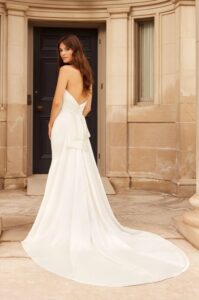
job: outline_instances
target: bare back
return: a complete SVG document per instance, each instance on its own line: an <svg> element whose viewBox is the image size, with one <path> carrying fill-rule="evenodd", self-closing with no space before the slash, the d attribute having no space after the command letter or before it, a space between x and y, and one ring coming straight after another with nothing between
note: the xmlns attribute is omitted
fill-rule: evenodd
<svg viewBox="0 0 199 300"><path fill-rule="evenodd" d="M74 97L79 104L83 103L85 101L90 100L90 95L83 95L82 90L83 92L83 82L82 77L80 71L71 66L70 69L70 74L68 82L66 88L70 94Z"/></svg>

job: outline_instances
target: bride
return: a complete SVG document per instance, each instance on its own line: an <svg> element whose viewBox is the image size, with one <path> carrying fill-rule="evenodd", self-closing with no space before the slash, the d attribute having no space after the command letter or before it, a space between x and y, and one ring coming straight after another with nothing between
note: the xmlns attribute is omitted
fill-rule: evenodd
<svg viewBox="0 0 199 300"><path fill-rule="evenodd" d="M112 211L107 198L95 160L90 142L90 136L85 117L91 111L92 97L92 72L79 40L75 35L63 36L58 43L59 59L59 74L51 111L48 129L48 134L51 142L52 154L52 159L47 179L44 195L37 215L31 229L25 239L21 242L24 249L34 262L49 271L72 280L93 285L116 287L156 282L179 275L189 267L189 261L185 253L171 242L156 234L150 232L138 230L123 226L118 222Z"/></svg>

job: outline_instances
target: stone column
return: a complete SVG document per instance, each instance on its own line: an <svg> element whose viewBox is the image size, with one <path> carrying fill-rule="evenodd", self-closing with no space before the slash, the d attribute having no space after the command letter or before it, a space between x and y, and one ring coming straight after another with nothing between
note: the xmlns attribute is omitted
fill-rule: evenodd
<svg viewBox="0 0 199 300"><path fill-rule="evenodd" d="M107 21L107 50L106 63L107 67L106 72L106 80L107 84L106 89L106 113L107 117L106 132L106 151L107 155L106 164L106 174L110 179L114 186L120 188L120 187L129 186L129 180L127 160L127 83L128 73L127 75L128 59L127 55L128 53L128 15L130 8L109 8L108 10L110 18Z"/></svg>
<svg viewBox="0 0 199 300"><path fill-rule="evenodd" d="M184 235L187 240L197 248L199 249L199 0L196 0L196 68L197 72L196 79L196 101L197 103L196 108L196 112L197 116L196 119L197 123L196 127L196 194L193 195L189 200L192 206L192 209L184 214L183 216L175 218L175 222L176 226L180 232Z"/></svg>
<svg viewBox="0 0 199 300"><path fill-rule="evenodd" d="M7 3L6 5L7 13L7 94L6 92L7 99L7 135L7 168L4 183L4 189L24 187L26 180L27 135L26 131L27 125L26 119L27 99L27 21L25 13L28 8L27 6Z"/></svg>

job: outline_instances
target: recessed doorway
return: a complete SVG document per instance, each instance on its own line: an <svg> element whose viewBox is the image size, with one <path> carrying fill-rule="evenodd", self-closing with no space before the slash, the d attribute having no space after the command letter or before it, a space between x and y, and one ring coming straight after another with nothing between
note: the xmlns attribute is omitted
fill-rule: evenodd
<svg viewBox="0 0 199 300"><path fill-rule="evenodd" d="M84 47L85 52L91 64L93 70L94 78L92 113L87 115L86 120L91 136L90 140L96 161L97 163L97 150L98 146L97 143L98 139L97 134L98 130L97 125L97 79L98 69L97 71L98 55L97 51L98 49L98 28L73 28L51 27L34 27L33 32L33 169L32 167L33 174L47 174L51 163L51 147L47 132L48 132L48 123L50 115L51 107L57 80L58 73L57 60L57 51L56 46L60 37L66 34L73 33L79 37Z"/></svg>

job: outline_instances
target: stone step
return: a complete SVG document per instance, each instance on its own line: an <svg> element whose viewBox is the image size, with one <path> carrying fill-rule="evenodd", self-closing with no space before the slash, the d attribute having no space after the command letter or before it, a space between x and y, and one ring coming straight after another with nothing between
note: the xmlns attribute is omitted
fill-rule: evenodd
<svg viewBox="0 0 199 300"><path fill-rule="evenodd" d="M1 229L2 229L0 238L0 242L20 241L24 239L30 229L31 228L35 218L35 216L31 216L17 215L19 216L13 215L3 215L1 218Z"/></svg>
<svg viewBox="0 0 199 300"><path fill-rule="evenodd" d="M101 177L102 181L103 184L107 195L111 195L116 194L116 191L115 191L113 186L108 178L109 177Z"/></svg>
<svg viewBox="0 0 199 300"><path fill-rule="evenodd" d="M44 194L45 186L46 186L47 174L36 174L29 176L27 179L27 195L42 195ZM107 196L108 195L116 194L116 193L111 183L108 178L109 177L101 177Z"/></svg>
<svg viewBox="0 0 199 300"><path fill-rule="evenodd" d="M36 214L27 216L28 215L17 215L17 216L13 214L14 215L2 215L1 218L1 229L2 229L0 238L0 242L18 242L24 239L28 233L31 228L34 221L36 217ZM173 228L172 224L168 227L168 225L166 224L160 224L160 222L157 224L149 223L151 222L146 223L142 223L142 221L134 220L136 221L130 223L132 224L128 226L130 227L139 230L146 230L161 235L165 238L170 238L181 239L182 235ZM173 219L172 217L171 224L172 222L173 224ZM123 224L127 226L129 225L127 224ZM122 223L119 218L120 221L118 221Z"/></svg>
<svg viewBox="0 0 199 300"><path fill-rule="evenodd" d="M27 179L27 195L43 195L44 193L47 178L47 174L36 174L29 176Z"/></svg>

